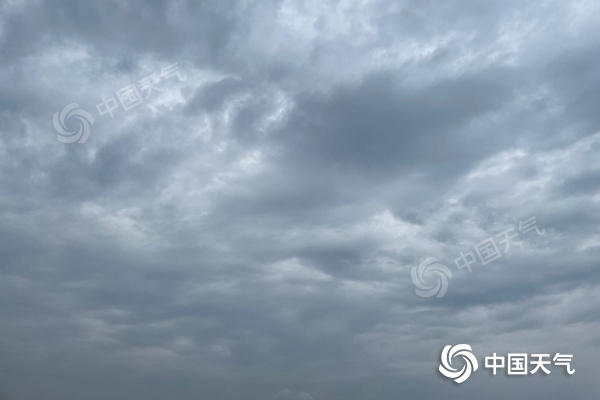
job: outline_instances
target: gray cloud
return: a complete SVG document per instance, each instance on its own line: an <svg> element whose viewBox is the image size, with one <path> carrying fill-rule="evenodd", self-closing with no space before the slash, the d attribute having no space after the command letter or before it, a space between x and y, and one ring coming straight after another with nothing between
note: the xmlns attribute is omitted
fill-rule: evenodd
<svg viewBox="0 0 600 400"><path fill-rule="evenodd" d="M452 1L443 3L377 0L368 2L267 1L262 3L169 0L145 2L8 1L0 4L0 266L0 399L93 399L409 399L548 398L590 399L598 397L597 373L600 290L600 214L598 6L590 1L544 3ZM575 374L569 377L553 367L551 376L511 377L483 369L483 357L494 353L573 353ZM187 80L162 79L159 91L137 108L102 116L95 109L102 99L176 61ZM545 234L522 233L516 246L490 265L473 264L473 273L455 268L454 259L477 244L533 216ZM74 101L93 114L95 122L86 144L60 144L52 124L52 115ZM459 386L437 373L441 349L447 344L470 343L482 368ZM435 257L454 273L444 298L420 298L415 293L410 270L428 257Z"/></svg>

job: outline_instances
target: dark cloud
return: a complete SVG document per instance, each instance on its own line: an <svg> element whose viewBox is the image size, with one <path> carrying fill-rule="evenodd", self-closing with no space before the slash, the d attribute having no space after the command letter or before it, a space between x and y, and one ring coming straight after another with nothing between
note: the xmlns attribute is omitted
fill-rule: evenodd
<svg viewBox="0 0 600 400"><path fill-rule="evenodd" d="M8 1L0 3L0 250L0 398L7 399L337 399L456 399L555 398L588 399L598 397L597 371L600 291L600 208L598 6L589 1L544 3L455 1L440 3L417 1L328 2L285 0L251 4L240 1ZM493 376L483 366L483 356L513 352L574 354L575 374L525 377ZM458 271L454 262L461 252L474 251L475 245L533 216L544 233L522 232L514 245L495 262ZM130 83L134 83L176 62L186 79L163 78L150 99L130 110L116 109L114 117L97 114L96 105ZM465 384L455 385L438 372L439 356L445 344L470 343L481 367ZM71 102L92 113L95 121L86 144L58 142L52 116ZM453 272L444 298L421 298L415 292L410 270L432 256Z"/></svg>

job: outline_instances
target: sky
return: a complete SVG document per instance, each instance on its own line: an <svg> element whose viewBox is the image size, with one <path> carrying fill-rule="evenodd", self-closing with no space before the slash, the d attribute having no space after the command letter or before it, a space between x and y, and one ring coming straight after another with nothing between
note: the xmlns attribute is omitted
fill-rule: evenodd
<svg viewBox="0 0 600 400"><path fill-rule="evenodd" d="M592 0L559 1L273 0L153 1L0 0L0 400L265 400L598 399L600 391L600 3ZM494 353L571 354L572 374L563 366L550 365L551 373L510 376L484 367L484 358ZM438 372L443 348L468 343L480 366L460 385Z"/></svg>

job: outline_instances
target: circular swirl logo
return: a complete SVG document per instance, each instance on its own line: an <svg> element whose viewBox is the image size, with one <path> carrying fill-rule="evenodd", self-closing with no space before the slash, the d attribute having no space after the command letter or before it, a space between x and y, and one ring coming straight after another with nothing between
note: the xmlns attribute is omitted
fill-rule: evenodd
<svg viewBox="0 0 600 400"><path fill-rule="evenodd" d="M80 106L76 103L71 103L62 109L60 113L55 113L53 117L53 123L54 127L58 133L57 138L61 143L71 143L76 142L81 143L85 143L90 135L91 127L94 122L93 116L88 112L80 108ZM71 131L66 127L66 123L71 117L76 118L79 123L79 127L78 131Z"/></svg>
<svg viewBox="0 0 600 400"><path fill-rule="evenodd" d="M478 363L472 352L471 346L466 344L461 344L454 346L448 345L444 347L441 356L441 360L442 364L439 366L439 370L445 377L453 379L457 383L461 383L468 379L472 372L476 371L478 368ZM464 361L464 365L462 369L454 368L451 361L454 356L461 356Z"/></svg>
<svg viewBox="0 0 600 400"><path fill-rule="evenodd" d="M448 288L449 280L452 276L452 273L449 268L438 262L436 258L431 257L426 259L417 267L412 268L411 273L412 281L417 288L415 290L416 294L421 297L430 297L435 296L439 298L444 296ZM437 284L433 285L427 285L424 280L424 278L432 274L437 276Z"/></svg>

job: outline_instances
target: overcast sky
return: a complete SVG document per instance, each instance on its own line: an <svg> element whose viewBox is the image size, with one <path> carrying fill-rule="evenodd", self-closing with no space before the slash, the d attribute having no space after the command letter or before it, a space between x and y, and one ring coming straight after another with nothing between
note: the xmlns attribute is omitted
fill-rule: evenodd
<svg viewBox="0 0 600 400"><path fill-rule="evenodd" d="M276 400L597 399L600 395L600 5L597 1L357 0L71 1L0 0L0 400ZM551 375L509 376L483 368L483 358L494 353L573 353L573 376L553 365ZM470 344L481 367L464 383L456 384L437 372L444 345ZM410 271L431 256L453 272L443 297L419 297ZM62 143L52 117L73 102L94 118L86 142ZM453 259L511 227L522 246L498 245L502 258L458 270ZM126 111L116 93L134 82L144 102ZM138 81L153 74L159 78L149 99ZM118 108L103 116L95 106L114 96ZM519 232L519 223L535 216L539 231ZM66 130L76 132L80 119L63 120ZM440 275L429 274L425 283L435 285Z"/></svg>

